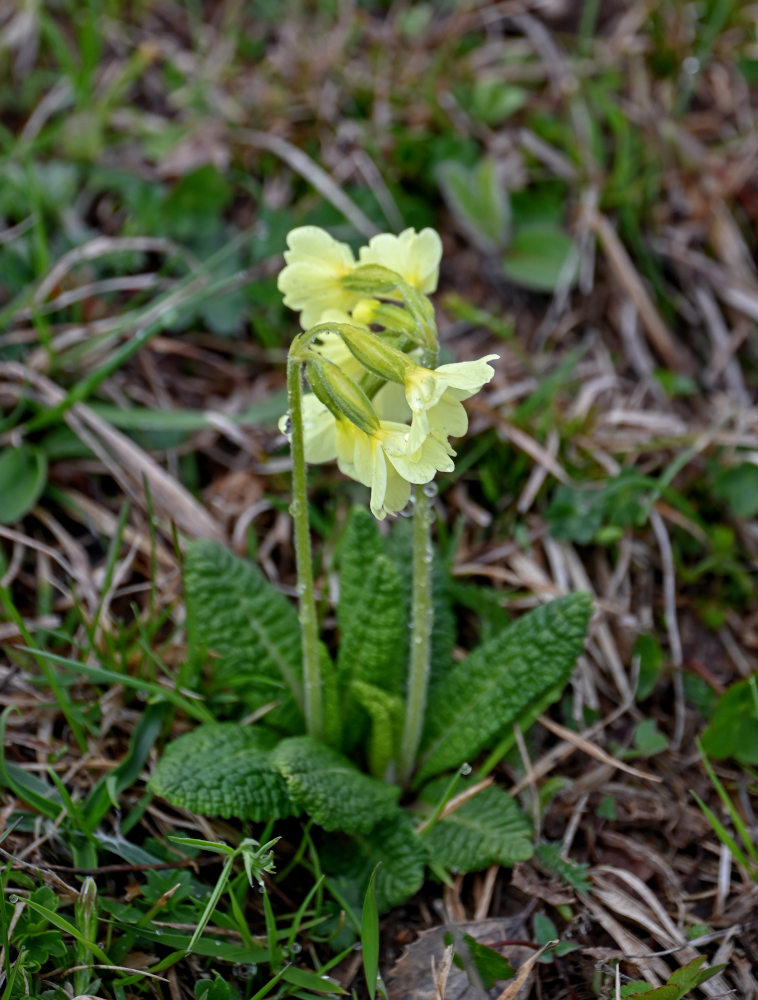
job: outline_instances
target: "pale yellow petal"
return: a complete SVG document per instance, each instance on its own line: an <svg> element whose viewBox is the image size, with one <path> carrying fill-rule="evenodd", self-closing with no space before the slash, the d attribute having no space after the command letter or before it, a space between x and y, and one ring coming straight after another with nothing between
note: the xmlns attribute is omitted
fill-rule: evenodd
<svg viewBox="0 0 758 1000"><path fill-rule="evenodd" d="M437 286L442 247L439 235L432 228L426 228L419 233L412 229L407 229L398 236L386 233L377 235L370 240L368 246L360 249L359 258L361 264L376 263L397 272L410 284L424 293L434 292Z"/></svg>
<svg viewBox="0 0 758 1000"><path fill-rule="evenodd" d="M330 308L348 312L360 297L344 289L339 279L354 269L356 263L350 247L333 239L326 231L312 225L292 230L287 236L289 248L284 254L286 265L278 275L277 286L283 294L283 301L286 306L301 313L301 324L307 329L320 321L323 314Z"/></svg>
<svg viewBox="0 0 758 1000"><path fill-rule="evenodd" d="M332 461L336 458L336 420L333 414L311 393L305 393L302 399L302 411L306 461L311 464L315 464Z"/></svg>

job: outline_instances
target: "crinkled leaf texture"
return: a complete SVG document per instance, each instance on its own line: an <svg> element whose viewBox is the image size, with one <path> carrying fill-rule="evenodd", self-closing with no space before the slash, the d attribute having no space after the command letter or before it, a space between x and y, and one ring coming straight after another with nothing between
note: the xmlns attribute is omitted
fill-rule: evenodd
<svg viewBox="0 0 758 1000"><path fill-rule="evenodd" d="M430 693L420 756L419 781L459 766L492 744L516 721L528 714L537 704L542 708L557 697L570 676L582 646L592 609L590 594L580 592L556 599L529 612L498 636L479 647L454 667Z"/></svg>
<svg viewBox="0 0 758 1000"><path fill-rule="evenodd" d="M400 574L392 562L384 555L378 555L371 564L364 565L362 575L364 584L360 601L356 603L347 619L341 618L341 633L338 661L339 673L370 684L393 694L402 690L404 664L397 656L398 648L405 637L408 610L405 601L405 586Z"/></svg>
<svg viewBox="0 0 758 1000"><path fill-rule="evenodd" d="M396 748L399 744L402 731L404 704L401 698L365 682L354 680L351 684L350 690L356 700L365 710L369 717L370 729L366 739L366 752L370 772L374 777L385 778L391 766Z"/></svg>
<svg viewBox="0 0 758 1000"><path fill-rule="evenodd" d="M422 886L428 854L424 844L406 815L398 810L394 816L377 824L369 833L353 837L349 841L334 837L322 845L320 855L325 871L353 896L362 899L372 873L378 864L376 879L377 902L379 910L383 912L404 902Z"/></svg>
<svg viewBox="0 0 758 1000"><path fill-rule="evenodd" d="M327 831L339 830L353 834L367 833L379 822L399 813L398 800L401 789L361 773L348 758L311 737L303 736L281 740L271 755L271 763L285 779L290 796L315 822Z"/></svg>
<svg viewBox="0 0 758 1000"><path fill-rule="evenodd" d="M462 873L479 870L496 863L507 866L526 860L532 855L531 826L512 797L501 788L490 786L465 802L451 814L437 821L423 836L431 857L447 869ZM424 791L424 798L434 802L447 784L447 779L441 779Z"/></svg>
<svg viewBox="0 0 758 1000"><path fill-rule="evenodd" d="M149 781L150 790L175 805L203 815L264 821L291 816L298 811L288 793L285 780L271 765L271 752L278 740L277 735L261 726L246 727L236 723L213 723L200 726L169 744Z"/></svg>
<svg viewBox="0 0 758 1000"><path fill-rule="evenodd" d="M267 723L290 733L303 732L303 720L300 710L302 681L300 629L296 609L265 577L256 566L237 557L222 545L208 540L191 542L187 549L184 577L189 635L192 646L204 648L218 655L213 664L213 687L219 683L237 690L247 710L254 711L275 701L278 705L267 716Z"/></svg>

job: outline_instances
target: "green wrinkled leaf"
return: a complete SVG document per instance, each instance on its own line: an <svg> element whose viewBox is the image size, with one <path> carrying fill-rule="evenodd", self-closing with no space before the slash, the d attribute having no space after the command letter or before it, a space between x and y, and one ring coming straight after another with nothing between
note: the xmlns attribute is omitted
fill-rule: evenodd
<svg viewBox="0 0 758 1000"><path fill-rule="evenodd" d="M399 746L404 718L404 704L403 699L364 682L352 681L350 689L356 701L366 712L370 719L370 730L366 743L366 749L370 772L375 778L383 779L394 757L395 749Z"/></svg>
<svg viewBox="0 0 758 1000"><path fill-rule="evenodd" d="M454 667L430 694L427 709L427 720L421 747L419 781L459 766L492 744L531 709L557 697L570 676L581 649L592 609L592 600L588 594L580 592L560 598L539 607L519 619L498 636L479 647Z"/></svg>
<svg viewBox="0 0 758 1000"><path fill-rule="evenodd" d="M4 448L0 454L0 524L11 524L21 519L36 503L45 487L47 476L47 460L44 451L32 445L24 444L17 447Z"/></svg>
<svg viewBox="0 0 758 1000"><path fill-rule="evenodd" d="M385 555L378 555L373 562L363 566L363 587L359 599L353 606L349 617L342 616L340 622L341 636L337 664L339 672L356 680L365 682L393 694L402 692L405 665L397 655L398 646L404 640L407 629L407 608L404 601L405 585L397 568Z"/></svg>
<svg viewBox="0 0 758 1000"><path fill-rule="evenodd" d="M261 726L244 727L236 723L211 723L200 727L180 737L168 745L148 784L150 790L178 806L199 814L262 821L294 815L298 811L288 794L286 784L271 762L271 753L277 742L277 735Z"/></svg>
<svg viewBox="0 0 758 1000"><path fill-rule="evenodd" d="M286 732L302 732L304 724L299 705L302 699L302 677L300 628L296 609L264 576L256 566L235 556L223 546L211 541L201 540L190 543L187 550L184 577L190 644L218 655L212 662L212 688L229 687L238 693L246 709L252 712L276 700L279 706L267 714L267 723Z"/></svg>
<svg viewBox="0 0 758 1000"><path fill-rule="evenodd" d="M371 874L379 863L376 878L377 903L380 913L404 902L421 887L428 855L425 846L405 813L398 811L389 819L378 823L368 834L347 838L330 837L321 847L321 857L324 869L338 884L350 887L349 895L362 898L367 890Z"/></svg>
<svg viewBox="0 0 758 1000"><path fill-rule="evenodd" d="M337 607L337 619L341 635L349 632L351 623L360 612L363 601L367 569L384 553L384 544L377 527L376 520L365 507L356 505L352 508L343 534L340 540L339 557L339 599Z"/></svg>
<svg viewBox="0 0 758 1000"><path fill-rule="evenodd" d="M271 763L284 777L291 799L319 825L328 831L341 830L348 833L368 833L379 821L388 819L397 813L400 789L363 774L348 758L311 737L303 736L282 740L271 754Z"/></svg>
<svg viewBox="0 0 758 1000"><path fill-rule="evenodd" d="M445 161L437 167L437 179L446 203L458 223L472 241L483 250L491 251L502 247L507 243L510 220L510 206L507 192L498 178L495 161L484 157L476 166L470 169L456 161Z"/></svg>
<svg viewBox="0 0 758 1000"><path fill-rule="evenodd" d="M531 840L531 825L523 815L514 799L501 788L489 786L467 801L452 813L434 823L423 836L431 857L437 862L449 870L462 873L479 870L496 863L508 866L531 857L534 849ZM434 781L424 789L424 799L435 805L447 784L447 778Z"/></svg>
<svg viewBox="0 0 758 1000"><path fill-rule="evenodd" d="M560 227L546 224L523 227L515 232L503 259L503 266L506 276L515 283L537 291L551 292L559 287L573 286L577 278L579 257L577 247L569 235Z"/></svg>

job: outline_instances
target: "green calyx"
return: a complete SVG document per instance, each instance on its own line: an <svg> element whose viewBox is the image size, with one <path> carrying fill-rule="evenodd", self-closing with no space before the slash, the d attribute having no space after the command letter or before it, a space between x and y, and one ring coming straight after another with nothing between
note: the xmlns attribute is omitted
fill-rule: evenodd
<svg viewBox="0 0 758 1000"><path fill-rule="evenodd" d="M341 368L312 351L306 362L306 376L315 395L337 418L345 417L367 434L374 434L379 428L379 420L369 398L360 386L344 373Z"/></svg>

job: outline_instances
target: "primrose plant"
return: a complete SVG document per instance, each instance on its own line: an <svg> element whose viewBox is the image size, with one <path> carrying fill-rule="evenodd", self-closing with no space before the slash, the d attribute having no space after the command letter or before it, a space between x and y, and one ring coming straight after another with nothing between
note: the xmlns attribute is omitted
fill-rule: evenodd
<svg viewBox="0 0 758 1000"><path fill-rule="evenodd" d="M151 779L151 789L177 805L205 814L267 822L305 814L319 830L321 863L345 897L359 901L377 864L376 891L382 909L402 902L421 886L427 865L439 876L524 860L532 854L531 827L509 795L494 783L483 781L473 796L461 783L473 760L489 750L478 776L484 779L511 746L516 724L522 729L560 695L580 651L591 611L589 595L578 593L541 605L457 661L452 656L456 638L449 583L430 541L435 474L454 470L450 438L465 435L469 421L462 403L492 378L495 354L470 362L437 366L438 336L430 294L436 289L442 242L432 229L375 236L357 255L318 227L293 229L279 281L285 304L298 311L303 329L293 340L286 365L289 409L280 426L291 440L298 610L256 567L208 540L189 544L184 568L191 663L209 662L203 688L220 713L231 704L245 722L225 721L201 725L168 746ZM321 641L310 537L306 477L307 463L335 461L344 474L370 488L369 509L354 507L339 543L338 645L335 652ZM398 519L387 536L380 533L377 522L401 511L412 516Z"/></svg>

